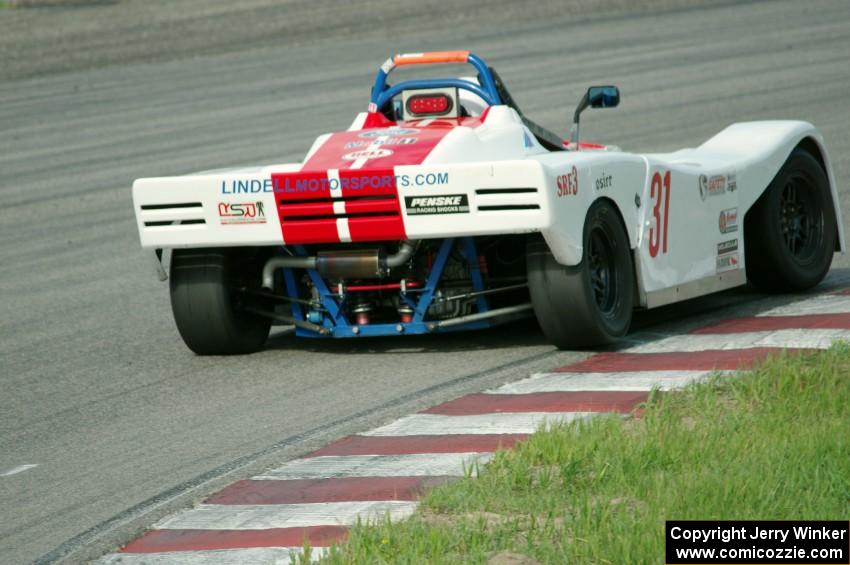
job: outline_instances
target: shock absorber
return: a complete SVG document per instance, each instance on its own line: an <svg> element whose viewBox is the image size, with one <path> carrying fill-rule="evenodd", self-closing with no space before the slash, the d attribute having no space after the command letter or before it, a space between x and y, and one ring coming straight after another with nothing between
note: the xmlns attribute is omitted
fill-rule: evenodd
<svg viewBox="0 0 850 565"><path fill-rule="evenodd" d="M408 304L403 304L398 307L397 311L399 316L400 322L404 323L408 323L412 322L413 318L414 310Z"/></svg>
<svg viewBox="0 0 850 565"><path fill-rule="evenodd" d="M352 309L352 313L354 314L357 325L368 325L370 322L370 315L373 309L372 304L364 300L360 300Z"/></svg>

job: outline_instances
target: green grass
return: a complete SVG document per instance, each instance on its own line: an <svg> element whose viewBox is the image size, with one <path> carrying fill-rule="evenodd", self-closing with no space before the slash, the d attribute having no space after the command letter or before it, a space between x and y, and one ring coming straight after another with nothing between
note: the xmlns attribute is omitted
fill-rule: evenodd
<svg viewBox="0 0 850 565"><path fill-rule="evenodd" d="M423 501L422 508L411 520L354 526L349 541L327 558L326 564L385 563L485 563L497 552L515 552L545 563L658 563L663 560L665 519L846 519L850 508L850 347L843 344L820 354L774 357L751 373L730 379L717 378L673 394L652 394L641 418L600 417L590 421L542 430L513 450L499 453L478 478L468 477L432 491Z"/></svg>

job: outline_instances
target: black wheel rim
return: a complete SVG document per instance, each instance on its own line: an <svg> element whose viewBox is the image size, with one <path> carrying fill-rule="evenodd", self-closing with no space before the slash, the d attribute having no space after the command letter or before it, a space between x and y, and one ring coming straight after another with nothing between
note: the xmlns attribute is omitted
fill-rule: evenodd
<svg viewBox="0 0 850 565"><path fill-rule="evenodd" d="M616 282L617 270L614 251L607 233L600 228L592 229L589 239L588 254L588 264L591 286L595 302L600 312L604 315L610 315L614 311L617 301L617 286Z"/></svg>
<svg viewBox="0 0 850 565"><path fill-rule="evenodd" d="M808 179L800 175L796 175L788 178L780 196L780 228L786 250L793 259L799 264L811 262L817 253L823 229L823 219L815 197L815 188Z"/></svg>

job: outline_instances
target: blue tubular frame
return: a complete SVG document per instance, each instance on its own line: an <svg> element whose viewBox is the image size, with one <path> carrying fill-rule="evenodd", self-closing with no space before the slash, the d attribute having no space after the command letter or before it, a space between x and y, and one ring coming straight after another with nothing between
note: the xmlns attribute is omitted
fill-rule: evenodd
<svg viewBox="0 0 850 565"><path fill-rule="evenodd" d="M440 79L421 79L405 81L395 85L384 91L378 98L375 106L379 109L393 98L404 90L450 87L452 86L470 91L482 98L489 105L495 105L499 103L493 99L492 96L477 85L465 80L456 78L444 78Z"/></svg>
<svg viewBox="0 0 850 565"><path fill-rule="evenodd" d="M387 78L395 66L385 65L378 69L371 95L371 102L379 110L395 96L406 89L418 89L448 87L452 86L470 91L477 95L490 105L498 105L502 103L496 87L495 81L489 68L483 60L471 52L467 57L467 63L473 66L478 72L481 79L482 85L480 86L465 80L454 78L424 79L411 80L402 82L385 90Z"/></svg>
<svg viewBox="0 0 850 565"><path fill-rule="evenodd" d="M414 313L411 322L404 322L358 325L350 323L343 310L347 295L340 299L315 269L306 269L308 276L318 292L321 309L305 312L299 303L291 302L291 315L295 320L316 322L330 331L327 336L305 328L295 327L296 336L315 338L342 338L395 335L409 335L488 328L494 324L489 320L479 320L442 328L424 320L433 302L446 265L457 243L456 239L450 238L442 241L424 288L409 290L406 294L399 291L401 300L413 309ZM480 270L476 246L473 237L460 238L460 251L468 264L473 291L477 292L484 290L483 276ZM286 294L292 298L300 298L294 269L283 269ZM488 311L489 305L485 295L477 298L478 313ZM301 246L294 246L294 252L300 256L306 256L306 250ZM419 293L418 300L410 295L411 291Z"/></svg>

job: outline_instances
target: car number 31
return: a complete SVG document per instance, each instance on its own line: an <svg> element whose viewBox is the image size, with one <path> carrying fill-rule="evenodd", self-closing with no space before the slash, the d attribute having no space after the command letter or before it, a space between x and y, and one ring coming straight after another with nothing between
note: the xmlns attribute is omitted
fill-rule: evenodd
<svg viewBox="0 0 850 565"><path fill-rule="evenodd" d="M650 257L655 258L659 253L666 254L668 249L668 227L671 175L670 171L660 171L655 173L652 179L650 189L650 199L653 204L652 213L652 224L649 230L649 251Z"/></svg>

